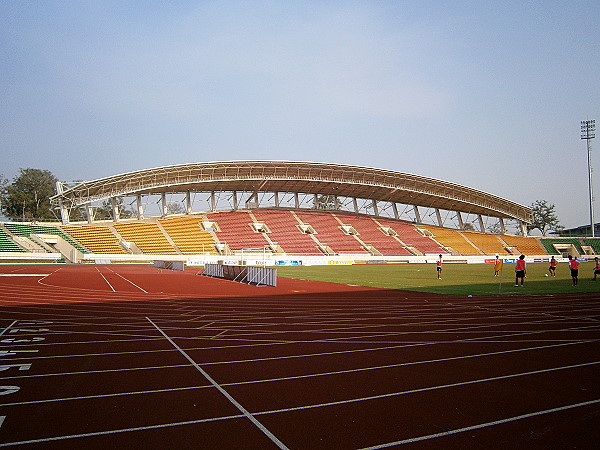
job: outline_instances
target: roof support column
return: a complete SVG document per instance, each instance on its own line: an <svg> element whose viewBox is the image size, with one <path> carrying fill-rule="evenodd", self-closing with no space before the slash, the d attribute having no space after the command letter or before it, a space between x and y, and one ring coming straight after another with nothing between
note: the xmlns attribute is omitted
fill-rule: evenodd
<svg viewBox="0 0 600 450"><path fill-rule="evenodd" d="M299 195L298 192L296 192L294 193L295 207L297 209L301 208L300 207Z"/></svg>
<svg viewBox="0 0 600 450"><path fill-rule="evenodd" d="M439 226L442 227L443 227L443 223L441 215L439 208L436 208L435 210L438 223Z"/></svg>
<svg viewBox="0 0 600 450"><path fill-rule="evenodd" d="M215 191L211 191L210 194L210 209L213 213L216 209L216 200Z"/></svg>
<svg viewBox="0 0 600 450"><path fill-rule="evenodd" d="M275 192L274 193L275 207L280 207L279 193L277 191Z"/></svg>
<svg viewBox="0 0 600 450"><path fill-rule="evenodd" d="M139 220L143 219L144 215L142 200L141 194L140 196L139 193L136 197L137 212L137 216L138 220Z"/></svg>
<svg viewBox="0 0 600 450"><path fill-rule="evenodd" d="M250 209L259 207L259 203L258 192L254 191L248 198L246 202L246 208Z"/></svg>
<svg viewBox="0 0 600 450"><path fill-rule="evenodd" d="M111 197L111 203L112 207L113 219L114 222L118 222L120 218L119 208L118 204L117 199L116 197Z"/></svg>
<svg viewBox="0 0 600 450"><path fill-rule="evenodd" d="M505 235L506 233L506 228L505 223L503 217L499 218L499 222L501 230L502 235Z"/></svg>
<svg viewBox="0 0 600 450"><path fill-rule="evenodd" d="M519 221L522 234L525 238L528 235L526 223L522 221Z"/></svg>
<svg viewBox="0 0 600 450"><path fill-rule="evenodd" d="M378 208L377 201L373 199L372 202L372 204L373 212L375 216L379 216L379 212Z"/></svg>
<svg viewBox="0 0 600 450"><path fill-rule="evenodd" d="M353 202L354 212L357 213L359 212L358 203L357 198L355 197L352 198Z"/></svg>
<svg viewBox="0 0 600 450"><path fill-rule="evenodd" d="M461 212L459 211L457 211L457 217L460 231L464 229L464 224Z"/></svg>
<svg viewBox="0 0 600 450"><path fill-rule="evenodd" d="M314 209L318 209L319 205L318 202L318 196L317 194L313 194Z"/></svg>
<svg viewBox="0 0 600 450"><path fill-rule="evenodd" d="M93 212L92 205L91 203L87 203L85 206L86 217L87 219L88 224L90 224L93 222L94 216Z"/></svg>
<svg viewBox="0 0 600 450"><path fill-rule="evenodd" d="M233 191L232 193L233 207L234 210L238 210L239 204L238 205L238 200L237 191Z"/></svg>
<svg viewBox="0 0 600 450"><path fill-rule="evenodd" d="M394 218L398 220L399 218L398 210L397 205L395 202L392 202L392 209L394 214Z"/></svg>
<svg viewBox="0 0 600 450"><path fill-rule="evenodd" d="M480 230L483 233L485 233L485 228L483 219L481 214L479 214L478 217L479 224Z"/></svg>
<svg viewBox="0 0 600 450"><path fill-rule="evenodd" d="M413 210L415 215L415 219L417 223L422 223L422 221L420 213L418 207L415 205L413 205Z"/></svg>
<svg viewBox="0 0 600 450"><path fill-rule="evenodd" d="M67 208L65 207L63 203L62 198L58 198L59 209L61 217L62 224L64 224L65 225L69 223L69 216ZM63 184L59 181L57 181L55 187L55 189L57 194L62 194L64 191Z"/></svg>
<svg viewBox="0 0 600 450"><path fill-rule="evenodd" d="M186 214L188 214L188 215L192 213L192 206L191 197L191 193L190 191L186 191L185 202L186 200Z"/></svg>
<svg viewBox="0 0 600 450"><path fill-rule="evenodd" d="M162 214L163 216L167 216L168 214L168 208L166 196L166 193L162 192L164 193L161 193L161 200Z"/></svg>

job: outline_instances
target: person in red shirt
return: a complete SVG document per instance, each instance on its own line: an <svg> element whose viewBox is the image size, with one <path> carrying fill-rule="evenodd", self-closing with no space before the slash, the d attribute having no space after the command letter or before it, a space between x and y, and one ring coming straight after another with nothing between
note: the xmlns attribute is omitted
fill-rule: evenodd
<svg viewBox="0 0 600 450"><path fill-rule="evenodd" d="M515 270L515 287L519 287L519 281L520 279L520 283L521 287L522 287L524 283L524 279L526 275L526 266L525 257L524 255L520 255L520 256L516 263Z"/></svg>
<svg viewBox="0 0 600 450"><path fill-rule="evenodd" d="M598 257L595 257L594 259L595 263L594 272L594 276L593 281L596 281L597 275L600 274L600 261Z"/></svg>
<svg viewBox="0 0 600 450"><path fill-rule="evenodd" d="M557 260L556 260L554 256L552 256L550 261L550 265L549 270L550 276L555 277L556 275Z"/></svg>
<svg viewBox="0 0 600 450"><path fill-rule="evenodd" d="M571 273L572 280L574 286L578 284L578 274L579 264L576 258L574 258L570 255L568 255L569 265Z"/></svg>
<svg viewBox="0 0 600 450"><path fill-rule="evenodd" d="M442 255L440 254L438 259L437 262L437 278L440 279L441 279L442 265Z"/></svg>

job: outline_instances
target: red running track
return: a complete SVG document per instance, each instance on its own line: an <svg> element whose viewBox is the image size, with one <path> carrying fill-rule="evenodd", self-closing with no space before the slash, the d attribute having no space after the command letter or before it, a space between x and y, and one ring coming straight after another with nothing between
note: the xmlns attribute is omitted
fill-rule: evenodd
<svg viewBox="0 0 600 450"><path fill-rule="evenodd" d="M600 441L598 422L600 415L600 293L554 296L500 296L465 298L281 279L276 287L256 287L196 275L196 270L159 272L148 266L99 266L21 265L0 267L0 446L33 448L221 448L360 449L406 446L413 448L597 448Z"/></svg>

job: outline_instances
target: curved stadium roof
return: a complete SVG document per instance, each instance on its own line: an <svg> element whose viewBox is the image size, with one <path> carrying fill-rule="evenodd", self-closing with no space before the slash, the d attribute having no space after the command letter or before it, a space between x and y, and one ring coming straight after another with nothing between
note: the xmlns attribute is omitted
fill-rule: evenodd
<svg viewBox="0 0 600 450"><path fill-rule="evenodd" d="M228 161L185 164L142 170L84 182L64 190L51 198L53 204L58 205L60 200L65 207L75 207L118 196L145 195L191 191L196 192L224 191L279 192L331 195L391 202L519 220L528 223L532 221L530 208L476 189L440 180L394 171L356 166L325 163L277 161Z"/></svg>

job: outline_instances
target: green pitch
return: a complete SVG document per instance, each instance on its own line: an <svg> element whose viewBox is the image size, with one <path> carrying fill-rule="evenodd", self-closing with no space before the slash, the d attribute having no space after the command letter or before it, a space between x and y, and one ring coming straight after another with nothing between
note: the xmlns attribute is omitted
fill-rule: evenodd
<svg viewBox="0 0 600 450"><path fill-rule="evenodd" d="M458 264L444 263L441 280L437 279L435 264L398 264L376 265L322 266L285 266L277 267L278 276L291 278L331 282L363 286L458 295L529 294L571 293L576 292L600 292L600 275L597 281L593 281L593 262L580 263L578 286L573 286L567 264L561 262L556 271L556 277L544 277L548 272L549 263L528 263L524 287L514 287L515 281L514 264L505 264L500 277L494 277L494 264Z"/></svg>

